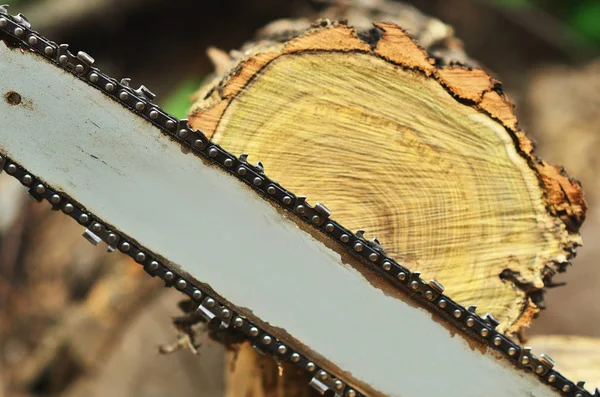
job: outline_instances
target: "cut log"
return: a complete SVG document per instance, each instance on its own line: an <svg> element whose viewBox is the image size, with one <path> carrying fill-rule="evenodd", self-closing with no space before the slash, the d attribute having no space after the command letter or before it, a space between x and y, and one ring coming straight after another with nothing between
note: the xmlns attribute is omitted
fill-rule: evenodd
<svg viewBox="0 0 600 397"><path fill-rule="evenodd" d="M191 111L191 123L232 152L251 153L250 162L261 161L270 174L284 186L329 206L334 218L353 229L365 229L369 238L378 237L384 247L397 259L413 259L424 276L442 281L448 294L463 304L477 304L482 312L490 312L500 320L502 330L515 331L527 323L541 303L541 293L555 271L563 268L580 242L578 231L586 210L579 184L561 170L538 159L528 138L519 130L511 105L496 82L482 70L456 66L439 66L397 25L377 23L378 41L366 43L353 28L332 22L283 43L263 44L238 61L227 75L207 89Z"/></svg>
<svg viewBox="0 0 600 397"><path fill-rule="evenodd" d="M499 83L482 70L453 63L444 58L432 58L410 38L404 30L394 24L380 23L366 33L337 22L321 21L307 31L249 46L229 60L229 70L200 89L190 115L191 124L233 153L250 153L249 162L261 161L269 173L284 186L332 209L334 218L351 229L365 229L369 238L377 237L392 256L413 263L411 270L420 270L426 278L434 278L443 283L449 295L464 305L477 304L481 313L490 312L501 322L500 329L511 335L526 326L543 305L543 293L556 271L563 271L580 242L579 231L586 209L579 183L535 155L532 144L518 126L513 110ZM247 378L231 375L229 384L232 395L244 395Z"/></svg>

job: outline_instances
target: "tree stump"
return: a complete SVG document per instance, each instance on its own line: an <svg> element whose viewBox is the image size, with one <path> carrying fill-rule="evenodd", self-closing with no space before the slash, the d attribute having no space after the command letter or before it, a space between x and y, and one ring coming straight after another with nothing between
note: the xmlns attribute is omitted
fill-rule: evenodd
<svg viewBox="0 0 600 397"><path fill-rule="evenodd" d="M401 27L391 23L377 23L369 30L357 30L343 23L322 20L304 32L292 31L249 45L231 57L218 52L221 73L199 91L189 117L191 123L232 153L250 153L249 162L261 161L270 176L295 193L308 196L309 202L324 202L333 212L332 217L351 229L365 229L367 238L377 237L385 249L398 260L409 259L426 278L435 278L445 286L447 294L464 305L477 304L479 313L492 313L500 322L500 329L510 334L524 328L543 305L543 293L557 271L563 271L580 243L579 231L586 209L579 183L566 175L563 169L550 165L536 157L530 140L519 127L511 105L499 83L482 70L426 53ZM244 390L233 389L232 395L244 395ZM273 395L283 395L271 387Z"/></svg>

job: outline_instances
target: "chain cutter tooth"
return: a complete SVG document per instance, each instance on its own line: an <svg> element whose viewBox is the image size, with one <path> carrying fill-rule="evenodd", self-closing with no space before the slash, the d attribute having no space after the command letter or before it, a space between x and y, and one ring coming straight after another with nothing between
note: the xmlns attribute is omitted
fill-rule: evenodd
<svg viewBox="0 0 600 397"><path fill-rule="evenodd" d="M206 297L198 307L197 310L200 311L209 323L213 322L214 319L220 320L219 328L225 329L230 327L233 314L230 310L225 307L221 307L216 301L216 300L210 297Z"/></svg>
<svg viewBox="0 0 600 397"><path fill-rule="evenodd" d="M152 103L153 101L156 97L156 95L145 86L144 85L140 85L140 87L134 90L133 91L140 97L144 98L147 102Z"/></svg>
<svg viewBox="0 0 600 397"><path fill-rule="evenodd" d="M100 237L88 229L86 228L83 234L82 234L85 239L95 246L97 246L102 240Z"/></svg>
<svg viewBox="0 0 600 397"><path fill-rule="evenodd" d="M314 388L318 392L322 395L341 397L344 395L344 391L346 384L340 380L333 377L330 374L323 370L320 370L310 381L310 386Z"/></svg>
<svg viewBox="0 0 600 397"><path fill-rule="evenodd" d="M244 153L242 153L238 158L240 162L241 162L246 166L252 169L257 173L264 175L265 173L264 167L262 163L259 161L254 165L250 164L247 160L248 156L248 154Z"/></svg>
<svg viewBox="0 0 600 397"><path fill-rule="evenodd" d="M93 65L95 61L91 56L84 52L80 50L75 56L70 52L68 44L61 44L58 48L57 54L57 58L58 63L62 65L74 73L82 75L86 74Z"/></svg>
<svg viewBox="0 0 600 397"><path fill-rule="evenodd" d="M489 327L490 327L494 330L498 327L499 323L499 322L492 314L488 312L483 318L483 321L487 323Z"/></svg>

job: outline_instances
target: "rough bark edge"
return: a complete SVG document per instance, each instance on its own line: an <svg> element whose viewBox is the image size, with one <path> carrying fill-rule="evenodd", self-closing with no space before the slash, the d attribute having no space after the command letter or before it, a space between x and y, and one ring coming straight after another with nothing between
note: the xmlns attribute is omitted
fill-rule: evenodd
<svg viewBox="0 0 600 397"><path fill-rule="evenodd" d="M359 52L376 56L403 68L434 79L459 102L472 107L500 123L511 137L518 152L527 162L530 168L537 176L547 212L552 220L560 219L565 228L561 241L563 256L551 259L543 276L544 286L552 285L552 276L557 272L563 272L581 242L578 232L584 219L587 206L584 200L580 182L568 176L563 168L551 165L538 157L534 152L534 144L520 128L514 112L514 107L502 89L501 84L482 69L458 63L443 63L432 57L402 28L392 23L374 23L375 28L382 32L374 41L372 35L367 43L356 30L343 22L319 20L308 30L285 43L268 41L256 44L242 56L230 58L231 66L227 75L217 77L196 95L197 102L190 112L190 121L193 126L202 130L211 138L216 130L220 118L230 103L243 88L252 81L256 73L280 56L303 52ZM543 288L520 288L527 294L521 314L509 328L509 332L516 332L529 324L543 305ZM333 44L326 45L330 39Z"/></svg>

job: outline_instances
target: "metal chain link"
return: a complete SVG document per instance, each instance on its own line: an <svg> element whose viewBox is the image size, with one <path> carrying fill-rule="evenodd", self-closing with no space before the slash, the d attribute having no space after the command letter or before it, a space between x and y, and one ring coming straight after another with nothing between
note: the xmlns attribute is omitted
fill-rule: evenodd
<svg viewBox="0 0 600 397"><path fill-rule="evenodd" d="M83 52L71 53L67 45L58 45L32 30L30 24L22 14L10 16L5 5L0 5L0 39L12 46L17 46L33 52L72 74L151 123L163 133L247 184L255 191L333 239L348 252L419 304L438 316L461 333L503 354L505 358L523 370L535 373L538 379L568 397L592 397L591 393L584 389L584 382L573 383L554 369L554 361L543 354L538 357L532 354L530 348L521 346L497 331L498 321L490 314L479 316L474 305L465 308L443 294L444 287L436 280L424 281L416 270L412 272L387 255L377 240L366 240L361 230L354 233L330 218L331 212L320 203L310 207L305 197L295 195L267 177L262 166L248 164L246 154L236 157L208 139L202 132L191 128L186 119L179 120L153 103L155 95L143 85L136 89L131 88L129 79L116 80L99 71L94 65L94 58ZM135 244L132 237L119 232L117 228L104 222L66 194L46 184L19 164L17 159L11 159L0 154L0 172L4 170L28 188L30 195L38 201L47 200L54 210L60 210L87 228L83 236L94 244L104 241L111 251L118 250L140 263L148 274L160 277L167 286L176 288L198 303L198 309L207 320L220 328L242 336L261 352L270 355L277 361L291 363L312 376L310 385L323 394L328 393L338 397L357 397L366 395L342 376L327 371L307 353L293 348L222 301L204 288L159 261L159 257L149 249ZM600 397L600 392L597 388L593 397Z"/></svg>

